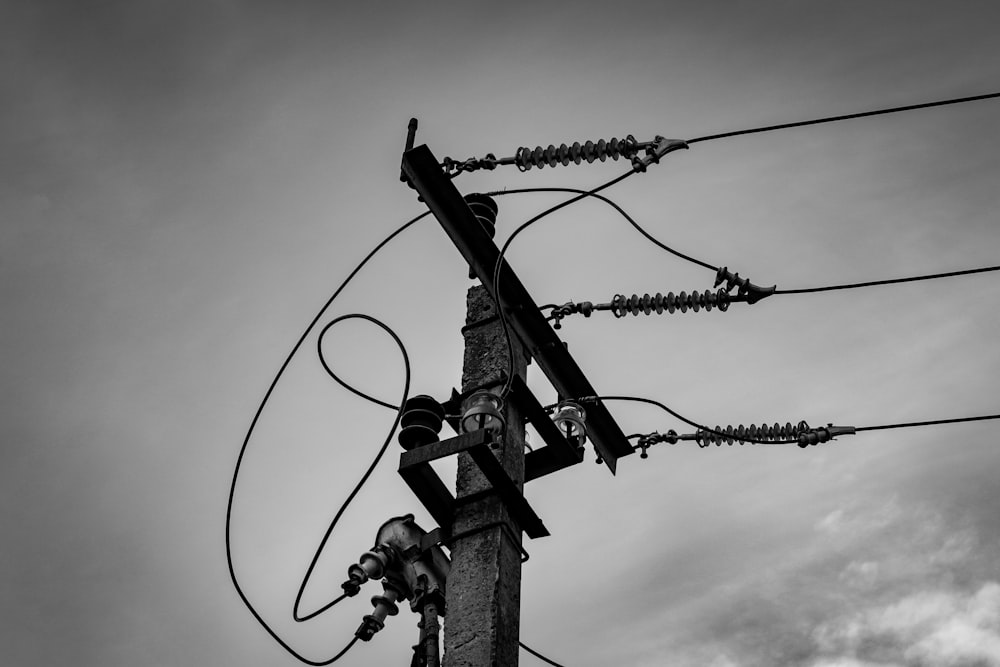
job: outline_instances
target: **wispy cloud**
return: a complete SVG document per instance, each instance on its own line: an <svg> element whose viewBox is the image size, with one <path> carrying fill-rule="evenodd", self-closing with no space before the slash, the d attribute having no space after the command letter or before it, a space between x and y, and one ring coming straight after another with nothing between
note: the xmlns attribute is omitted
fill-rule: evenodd
<svg viewBox="0 0 1000 667"><path fill-rule="evenodd" d="M874 606L820 625L814 633L819 650L835 656L833 664L860 659L876 658L881 661L875 664L897 664L939 666L1000 665L1000 584L991 580L970 594L952 590L923 591L906 596L892 604ZM831 664L829 659L822 659L816 666Z"/></svg>
<svg viewBox="0 0 1000 667"><path fill-rule="evenodd" d="M760 667L778 665L800 665L804 667L1000 666L1000 573L990 563L1000 555L995 543L981 535L974 522L962 519L958 510L917 503L893 495L876 500L858 498L819 517L812 526L812 538L785 548L781 556L768 555L773 565L736 581L721 582L694 606L697 612L680 622L677 614L658 619L659 625L673 628L669 636L649 640L649 652L678 665L711 665L721 667Z"/></svg>

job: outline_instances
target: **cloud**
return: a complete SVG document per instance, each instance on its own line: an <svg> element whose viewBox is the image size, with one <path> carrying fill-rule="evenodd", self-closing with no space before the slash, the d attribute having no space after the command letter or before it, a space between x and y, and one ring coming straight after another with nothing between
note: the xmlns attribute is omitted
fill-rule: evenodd
<svg viewBox="0 0 1000 667"><path fill-rule="evenodd" d="M902 664L918 666L956 667L971 666L990 667L1000 664L1000 583L989 581L970 594L957 591L924 591L906 596L892 603L874 606L820 625L814 634L819 651L837 656L815 663L815 667L854 664L859 659L876 659L876 663L862 662L857 664Z"/></svg>
<svg viewBox="0 0 1000 667"><path fill-rule="evenodd" d="M934 505L899 494L878 496L863 494L819 513L806 529L801 542L785 545L781 555L771 554L766 569L757 569L752 577L722 578L695 603L686 604L684 612L657 617L657 627L674 627L673 633L648 642L649 654L670 658L669 665L736 667L1000 667L1000 549L992 536L982 531L974 515L975 507Z"/></svg>

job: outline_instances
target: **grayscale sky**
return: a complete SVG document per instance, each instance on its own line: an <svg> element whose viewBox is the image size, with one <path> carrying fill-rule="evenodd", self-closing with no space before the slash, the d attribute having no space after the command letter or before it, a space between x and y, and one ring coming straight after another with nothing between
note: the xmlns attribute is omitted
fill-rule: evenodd
<svg viewBox="0 0 1000 667"><path fill-rule="evenodd" d="M102 667L295 665L243 607L228 578L223 532L233 466L249 421L284 356L332 290L372 247L422 208L398 177L407 120L420 118L419 137L439 158L513 154L517 147L623 136L679 138L1000 90L999 5L989 1L488 3L152 1L14 2L0 3L0 303L3 307L0 496L0 662L13 667L56 664ZM529 484L525 492L553 535L526 543L521 637L567 667L615 665L701 667L1000 666L1000 450L994 422L863 433L815 448L661 446L620 461L617 477L592 461ZM1000 102L995 100L696 144L606 192L664 243L764 285L797 288L1000 265ZM998 413L1000 286L990 275L769 300L718 312L614 320L609 314L569 319L560 333L600 393L650 396L709 424L799 421L861 426ZM295 590L332 514L386 436L393 414L349 395L324 375L311 337L289 367L248 449L233 512L234 566L252 602L285 639L315 660L336 654L368 611L371 589L312 622L296 625L289 616ZM427 218L383 250L325 316L367 312L399 331L413 362L413 391L444 398L460 381L466 267L437 224ZM616 293L706 290L714 276L649 244L606 205L584 201L536 224L513 243L509 259L538 303L609 299ZM396 474L394 444L323 555L305 608L326 603L385 519L411 511L427 529L434 525ZM347 379L392 403L402 392L402 361L392 341L373 326L352 322L333 331L325 349ZM462 192L541 186L593 187L624 171L622 162L520 172L512 168L461 176ZM407 664L417 618L403 611L371 643L356 646L339 665ZM536 194L501 197L498 239L560 197ZM650 406L609 404L626 433L686 427ZM532 376L543 402L554 393Z"/></svg>

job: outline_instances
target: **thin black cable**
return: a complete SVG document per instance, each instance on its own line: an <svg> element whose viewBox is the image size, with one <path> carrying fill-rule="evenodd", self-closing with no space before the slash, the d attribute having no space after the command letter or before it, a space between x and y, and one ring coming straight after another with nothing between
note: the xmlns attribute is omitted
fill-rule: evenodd
<svg viewBox="0 0 1000 667"><path fill-rule="evenodd" d="M317 338L317 350L321 360L323 356L322 344L325 334L336 324L349 319L361 319L376 324L392 337L402 354L405 371L405 378L403 394L391 429L381 447L366 470L342 504L329 525L312 558L298 590L293 607L293 619L298 622L303 622L314 618L346 598L346 594L342 595L319 609L301 617L298 612L305 589L324 548L343 514L372 474L388 447L402 416L402 410L408 396L411 374L409 359L406 349L399 337L393 330L382 322L366 314L349 314L335 318L323 328ZM330 369L324 361L324 368ZM381 401L373 400L381 405Z"/></svg>
<svg viewBox="0 0 1000 667"><path fill-rule="evenodd" d="M298 350L329 307L361 269L370 261L372 257L397 236L430 213L426 211L403 224L384 239L355 267L316 314L284 360L268 388L252 419L238 454L227 502L225 529L225 544L228 570L235 589L241 600L253 616L280 646L302 662L318 667L330 664L341 657L355 642L353 640L345 649L329 660L320 662L312 661L302 656L277 635L253 606L242 589L236 575L232 555L231 531L232 525L232 513L238 477L249 442L260 417L280 379Z"/></svg>
<svg viewBox="0 0 1000 667"><path fill-rule="evenodd" d="M854 429L859 432L864 431L884 430L893 429L915 427L979 421L1000 419L1000 414L994 415L987 415L972 417L946 419L915 422L890 424L861 427Z"/></svg>
<svg viewBox="0 0 1000 667"><path fill-rule="evenodd" d="M362 391L351 385L337 375L328 363L321 347L318 351L319 361L328 375L344 388L363 399L377 405L393 410L399 410L400 406L381 400Z"/></svg>
<svg viewBox="0 0 1000 667"><path fill-rule="evenodd" d="M500 293L501 289L500 275L504 254L510 246L515 237L528 227L544 217L580 200L588 196L592 196L622 181L638 172L632 169L593 189L582 193L561 202L549 208L520 225L506 240L499 253L493 274L494 292L494 298L498 306L497 310L500 323L505 336L508 354L508 374L500 393L500 398L505 398L510 391L514 373L513 346L511 335L504 311L500 304Z"/></svg>
<svg viewBox="0 0 1000 667"><path fill-rule="evenodd" d="M664 244L649 233L617 203L605 196L581 189L565 187L534 187L488 192L489 196L500 196L512 194L551 192L563 192L574 193L595 198L614 208L633 228L649 241L665 251L691 263L717 272L720 268L680 252ZM991 272L1000 271L1000 265L979 268L893 279L888 279L865 282L806 288L784 289L776 289L772 294L783 295L815 293L929 280ZM559 307L553 303L539 308L541 309Z"/></svg>
<svg viewBox="0 0 1000 667"><path fill-rule="evenodd" d="M927 280L966 275L996 271L1000 271L1000 265L980 268L933 274L895 279L879 280L875 281L807 288L791 289L784 290L780 289L775 290L774 294L801 294L850 289Z"/></svg>
<svg viewBox="0 0 1000 667"><path fill-rule="evenodd" d="M564 667L560 664L550 659L538 652L532 649L523 643L519 641L519 645L522 649L546 663L555 667Z"/></svg>
<svg viewBox="0 0 1000 667"><path fill-rule="evenodd" d="M795 122L739 130L704 136L686 140L686 144L691 144L738 136L801 127L836 122L840 121L928 108L978 101L1000 97L1000 92L938 101L849 114L827 117Z"/></svg>
<svg viewBox="0 0 1000 667"><path fill-rule="evenodd" d="M621 207L611 199L592 191L588 191L580 189L567 187L536 187L534 188L525 188L511 189L486 193L492 196L501 196L511 194L550 192L559 192L574 193L595 198L607 204L613 208L643 236L649 241L660 248L682 259L713 271L718 271L718 267L680 252L664 244L649 233Z"/></svg>

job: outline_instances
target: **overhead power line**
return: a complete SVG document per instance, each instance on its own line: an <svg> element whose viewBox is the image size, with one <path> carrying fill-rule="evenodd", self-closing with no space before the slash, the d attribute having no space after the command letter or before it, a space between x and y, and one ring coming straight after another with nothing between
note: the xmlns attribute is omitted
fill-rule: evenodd
<svg viewBox="0 0 1000 667"><path fill-rule="evenodd" d="M716 286L730 278L740 280L738 274L731 274L726 267L718 267L668 246L650 233L617 203L610 198L597 192L635 172L629 172L609 183L590 191L571 187L542 187L507 189L486 193L491 196L550 192L555 193L570 193L579 195L550 208L519 226L507 240L501 252L501 257L506 253L513 241L514 237L549 214L563 207L587 197L592 197L610 206L647 240L661 249L683 260L717 273ZM862 288L910 282L922 281L999 271L1000 266L988 266L978 268L890 279L804 288L782 289L763 288L756 298L734 297L732 301L747 301L751 304L771 294L801 294ZM584 304L567 304L573 312L565 311L557 321L566 315L579 311L572 307L579 306L588 309ZM614 310L616 309L595 307L596 310ZM619 317L623 313L615 311Z"/></svg>
<svg viewBox="0 0 1000 667"><path fill-rule="evenodd" d="M960 418L956 418L926 421L890 424L860 427L856 428L856 431L870 431L917 427L980 421L1000 419L1000 414L988 415Z"/></svg>
<svg viewBox="0 0 1000 667"><path fill-rule="evenodd" d="M990 266L986 267L902 278L880 280L865 282L806 288L788 289L776 289L774 294L801 294L860 288L910 282L929 280L989 272L1000 271L1000 266Z"/></svg>
<svg viewBox="0 0 1000 667"><path fill-rule="evenodd" d="M561 664L554 661L519 641L519 646L525 651L546 663L555 667L563 667Z"/></svg>
<svg viewBox="0 0 1000 667"><path fill-rule="evenodd" d="M738 130L698 137L686 140L686 144L692 144L739 136L802 127L836 122L867 117L966 103L995 98L1000 98L1000 92L910 105L814 119Z"/></svg>

